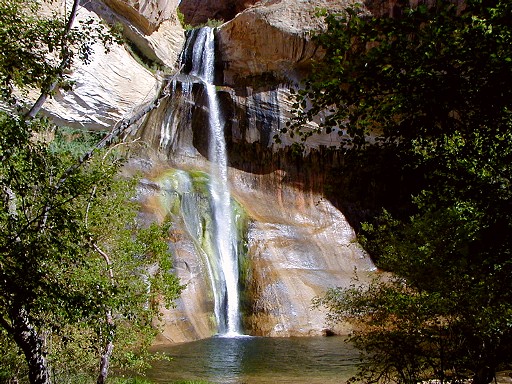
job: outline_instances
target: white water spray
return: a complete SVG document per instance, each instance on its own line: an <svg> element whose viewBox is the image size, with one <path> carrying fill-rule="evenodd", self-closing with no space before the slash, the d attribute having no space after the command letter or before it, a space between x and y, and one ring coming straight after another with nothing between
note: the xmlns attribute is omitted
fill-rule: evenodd
<svg viewBox="0 0 512 384"><path fill-rule="evenodd" d="M224 125L220 112L219 104L214 83L214 34L212 28L203 28L198 31L192 54L192 66L191 75L195 75L203 81L207 95L209 111L209 156L211 163L211 172L210 191L212 198L212 208L214 219L215 244L220 266L219 277L220 286L212 288L220 291L215 294L215 313L219 328L219 334L226 336L240 335L240 321L238 279L238 256L236 232L233 224L231 201L228 183L228 178L226 146L224 135Z"/></svg>

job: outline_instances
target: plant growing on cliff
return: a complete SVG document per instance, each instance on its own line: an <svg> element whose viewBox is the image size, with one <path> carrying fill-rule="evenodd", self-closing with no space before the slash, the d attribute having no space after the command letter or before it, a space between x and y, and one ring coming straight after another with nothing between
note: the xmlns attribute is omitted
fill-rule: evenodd
<svg viewBox="0 0 512 384"><path fill-rule="evenodd" d="M131 201L134 194L134 183L117 175L125 160L114 147L108 148L120 130L114 130L98 142L91 144L84 140L81 148L65 146L59 133L54 137L55 128L46 119L38 117L38 111L57 86L65 84L65 74L72 66L75 57L87 62L94 42L99 38L104 42L112 41L112 36L104 33L103 28L88 19L75 29L74 23L79 1L75 0L67 15L40 16L42 2L20 0L0 1L0 98L8 110L0 113L0 333L0 349L10 351L0 356L2 379L16 381L27 376L31 383L49 383L90 369L96 371L98 384L105 382L110 362L125 368L140 367L139 352L147 347L150 334L154 332L151 322L163 297L168 306L181 288L172 272L167 252L166 227L141 228L135 221L137 205ZM41 88L40 98L29 108L25 106L22 98L33 88ZM25 367L20 366L20 355L24 355ZM85 135L74 134L73 139L78 140Z"/></svg>
<svg viewBox="0 0 512 384"><path fill-rule="evenodd" d="M512 228L512 167L512 24L512 2L501 0L492 2L469 0L458 7L449 2L438 2L431 8L421 6L411 9L404 6L396 17L374 18L354 6L341 15L326 15L328 30L316 39L326 50L326 59L317 65L296 103L298 117L290 128L306 139L309 133L301 129L304 122L319 117L323 130L337 129L346 139L343 143L347 151L361 151L372 147L395 155L403 172L414 172L419 183L412 199L412 209L400 214L386 212L363 226L363 243L383 269L392 271L395 277L390 280L373 282L369 287L331 290L319 303L328 306L334 321L347 320L359 324L352 340L366 353L367 363L359 378L366 382L396 382L410 383L432 378L447 382L460 382L469 377L477 384L490 382L499 366L512 360L512 243L509 235Z"/></svg>

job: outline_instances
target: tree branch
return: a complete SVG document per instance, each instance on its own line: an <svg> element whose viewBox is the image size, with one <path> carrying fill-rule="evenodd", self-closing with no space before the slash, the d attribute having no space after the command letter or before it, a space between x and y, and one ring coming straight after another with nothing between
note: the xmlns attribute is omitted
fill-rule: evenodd
<svg viewBox="0 0 512 384"><path fill-rule="evenodd" d="M70 32L76 16L79 3L79 0L74 0L73 6L65 27L61 42L61 49L62 59L58 68L57 77L46 89L42 89L39 97L26 114L24 118L29 119L34 118L40 110L42 106L46 101L49 95L54 91L62 77L65 69L70 65L71 57L71 51L68 46L67 38Z"/></svg>
<svg viewBox="0 0 512 384"><path fill-rule="evenodd" d="M102 256L107 266L108 272L109 277L111 281L111 284L114 285L114 275L112 267L112 263L107 253L106 253L90 238L91 243L95 251Z"/></svg>
<svg viewBox="0 0 512 384"><path fill-rule="evenodd" d="M8 333L12 335L14 330L13 329L12 325L6 320L2 317L4 316L0 316L0 326L4 328Z"/></svg>

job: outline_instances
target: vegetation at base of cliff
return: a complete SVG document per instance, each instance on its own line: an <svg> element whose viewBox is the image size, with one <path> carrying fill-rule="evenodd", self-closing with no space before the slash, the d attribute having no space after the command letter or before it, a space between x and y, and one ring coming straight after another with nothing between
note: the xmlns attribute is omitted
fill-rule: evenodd
<svg viewBox="0 0 512 384"><path fill-rule="evenodd" d="M100 131L88 131L81 129L76 129L68 127L59 127L55 126L53 132L49 132L53 137L49 143L49 148L52 153L66 153L75 158L79 158L92 149L107 133Z"/></svg>
<svg viewBox="0 0 512 384"><path fill-rule="evenodd" d="M213 19L209 19L204 23L197 25L192 25L185 22L185 17L183 13L181 12L179 8L176 10L177 14L178 20L183 28L187 31L204 27L216 28L223 24L224 20Z"/></svg>
<svg viewBox="0 0 512 384"><path fill-rule="evenodd" d="M126 39L125 44L125 48L136 61L142 66L147 69L151 72L154 73L158 71L164 71L166 66L148 57L138 48L136 44Z"/></svg>
<svg viewBox="0 0 512 384"><path fill-rule="evenodd" d="M362 242L382 269L393 272L393 276L379 279L366 286L330 290L316 304L328 306L332 322L349 321L358 326L351 339L363 352L364 361L357 379L366 383L414 383L432 379L454 383L471 379L475 384L490 383L497 369L512 362L512 174L512 5L509 0L467 0L463 7L439 0L431 8L421 5L412 9L403 4L399 16L375 18L354 7L339 15L325 15L328 29L316 39L326 50L325 60L318 64L296 100L297 120L287 128L305 139L312 134L301 129L305 122L319 117L322 131L337 130L344 138L343 149L347 155L366 153L370 150L392 155L390 163L384 157L374 166L385 174L391 162L394 171L416 184L405 185L411 193L401 195L404 200L392 202L377 216L362 226Z"/></svg>
<svg viewBox="0 0 512 384"><path fill-rule="evenodd" d="M223 20L213 19L208 19L205 23L195 26L194 29L206 27L212 28L216 28L221 26L224 22Z"/></svg>
<svg viewBox="0 0 512 384"><path fill-rule="evenodd" d="M182 288L173 274L167 250L168 225L142 227L135 221L138 207L134 200L136 181L123 179L118 173L126 160L116 145L105 148L105 141L95 133L77 132L67 128L57 128L39 113L44 102L60 86L72 86L65 78L76 60L88 63L94 42L112 43L115 39L91 19L74 24L79 0L63 15L42 16L40 1L20 0L0 1L0 96L4 109L0 116L0 381L39 384L91 382L104 383L110 368L138 372L146 369L152 357L147 350L156 331L151 324L162 302L169 307ZM23 97L35 89L40 89L40 96L34 104L28 105Z"/></svg>
<svg viewBox="0 0 512 384"><path fill-rule="evenodd" d="M194 28L192 25L186 23L185 21L185 17L184 15L178 7L176 10L176 13L181 26L186 30L190 30Z"/></svg>

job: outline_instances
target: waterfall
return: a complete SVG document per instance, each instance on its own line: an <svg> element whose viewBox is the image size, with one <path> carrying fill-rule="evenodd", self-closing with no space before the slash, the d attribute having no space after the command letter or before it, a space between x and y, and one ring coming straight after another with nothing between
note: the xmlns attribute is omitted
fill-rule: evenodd
<svg viewBox="0 0 512 384"><path fill-rule="evenodd" d="M228 178L226 145L224 135L224 126L214 83L214 34L212 28L201 28L190 38L194 38L191 57L192 63L190 75L196 76L203 82L207 96L209 112L209 159L211 163L210 191L213 216L215 247L220 267L218 282L212 281L212 286L215 291L215 314L220 334L229 336L240 334L240 319L238 281L238 256L236 232L233 221L230 191L228 185Z"/></svg>

